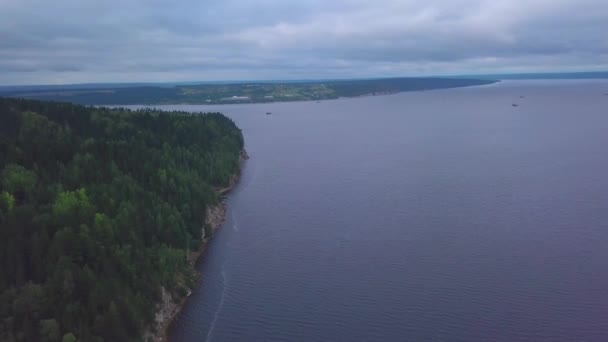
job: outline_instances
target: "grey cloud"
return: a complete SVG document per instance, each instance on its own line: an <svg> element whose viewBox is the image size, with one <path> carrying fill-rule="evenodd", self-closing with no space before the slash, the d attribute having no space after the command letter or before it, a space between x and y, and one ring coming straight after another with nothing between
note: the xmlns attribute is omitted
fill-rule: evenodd
<svg viewBox="0 0 608 342"><path fill-rule="evenodd" d="M228 79L270 79L344 77L397 76L486 72L584 70L608 69L608 9L603 0L459 0L428 1L392 0L363 1L359 0L311 1L269 0L181 0L80 1L72 0L5 0L0 3L0 84L144 81L182 81Z"/></svg>

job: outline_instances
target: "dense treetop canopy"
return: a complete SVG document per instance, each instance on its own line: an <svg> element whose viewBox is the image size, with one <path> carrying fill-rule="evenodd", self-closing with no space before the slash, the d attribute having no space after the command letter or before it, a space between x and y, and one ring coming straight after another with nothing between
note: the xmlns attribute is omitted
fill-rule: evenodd
<svg viewBox="0 0 608 342"><path fill-rule="evenodd" d="M15 99L0 99L0 335L1 341L135 341L140 339L142 328L153 319L162 286L182 296L194 277L187 261L188 253L200 245L203 234L206 208L219 200L215 188L226 185L234 174L239 172L239 154L244 144L241 132L230 119L218 113L201 114L87 107L63 103L43 102Z"/></svg>

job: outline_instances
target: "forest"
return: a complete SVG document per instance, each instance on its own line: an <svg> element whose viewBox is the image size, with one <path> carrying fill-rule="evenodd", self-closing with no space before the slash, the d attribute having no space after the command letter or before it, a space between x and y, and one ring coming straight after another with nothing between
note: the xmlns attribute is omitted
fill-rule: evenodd
<svg viewBox="0 0 608 342"><path fill-rule="evenodd" d="M239 170L239 156L244 144L242 133L233 121L219 113L202 113L166 112L150 109L136 111L120 108L88 107L66 103L0 98L0 341L139 341L143 329L153 320L162 286L182 298L196 279L188 258L189 253L199 247L208 227L204 227L206 208L220 200L216 189L226 185Z"/></svg>

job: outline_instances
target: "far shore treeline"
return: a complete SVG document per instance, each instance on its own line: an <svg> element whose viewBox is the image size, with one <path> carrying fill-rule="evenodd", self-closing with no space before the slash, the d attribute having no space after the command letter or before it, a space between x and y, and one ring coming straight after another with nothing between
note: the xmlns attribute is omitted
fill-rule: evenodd
<svg viewBox="0 0 608 342"><path fill-rule="evenodd" d="M72 104L0 98L0 341L140 341L142 330L153 320L161 286L182 297L194 279L193 270L186 258L190 251L200 246L206 207L219 201L215 188L227 185L233 175L239 171L239 154L244 144L241 132L232 120L218 113L204 114L86 107Z"/></svg>
<svg viewBox="0 0 608 342"><path fill-rule="evenodd" d="M497 81L487 79L457 78L412 77L406 78L361 79L344 80L246 82L166 85L153 84L141 85L87 85L0 87L0 96L45 100L64 101L88 105L118 105L145 104L149 105L168 104L216 104L239 103L256 103L336 99L343 97L353 97L391 94L408 91L419 91L491 84Z"/></svg>

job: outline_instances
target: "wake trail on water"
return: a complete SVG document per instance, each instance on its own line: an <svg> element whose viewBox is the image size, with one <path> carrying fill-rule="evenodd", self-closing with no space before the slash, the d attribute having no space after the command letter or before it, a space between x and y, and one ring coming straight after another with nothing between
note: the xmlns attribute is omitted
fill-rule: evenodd
<svg viewBox="0 0 608 342"><path fill-rule="evenodd" d="M221 281L222 287L222 291L220 296L220 300L212 321L211 322L205 341L209 342L213 332L220 313L223 307L224 303L226 288L225 263L222 267L221 275L222 277Z"/></svg>
<svg viewBox="0 0 608 342"><path fill-rule="evenodd" d="M219 303L215 312L212 320L210 324L208 332L205 339L206 342L210 341L218 319L224 305L226 289L226 274L225 269L226 261L222 266L221 277L221 281L222 289ZM256 161L253 165L252 175L247 181L241 189L247 188L250 184L254 183L257 178L258 174L258 164ZM232 227L234 231L239 232L238 223L234 211L231 207L230 212L232 223Z"/></svg>
<svg viewBox="0 0 608 342"><path fill-rule="evenodd" d="M230 211L231 213L231 217L233 230L237 232L239 231L238 224L236 218L234 214L234 210L231 209Z"/></svg>

